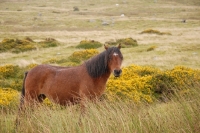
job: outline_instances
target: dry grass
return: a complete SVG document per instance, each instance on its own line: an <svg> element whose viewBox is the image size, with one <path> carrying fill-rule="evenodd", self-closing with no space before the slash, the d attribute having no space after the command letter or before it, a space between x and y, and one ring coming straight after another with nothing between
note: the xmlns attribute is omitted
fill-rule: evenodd
<svg viewBox="0 0 200 133"><path fill-rule="evenodd" d="M17 112L16 107L5 110L1 110L0 116L0 125L1 127L0 132L12 132L35 133L46 132L50 133L59 132L74 132L91 133L95 132L104 133L119 133L148 132L171 132L169 133L185 132L198 133L200 130L200 119L199 115L200 95L199 87L195 86L198 88L191 89L191 93L192 97L188 95L183 96L179 95L172 100L166 103L162 103L146 104L136 104L131 101L124 102L120 101L115 102L103 101L95 103L87 102L87 107L86 114L81 117L81 126L79 122L80 114L80 109L78 105L74 106L65 107L61 107L57 105L53 105L52 107L48 107L44 105L39 106L35 111L27 110L20 118L20 124L17 129L16 129L14 124Z"/></svg>

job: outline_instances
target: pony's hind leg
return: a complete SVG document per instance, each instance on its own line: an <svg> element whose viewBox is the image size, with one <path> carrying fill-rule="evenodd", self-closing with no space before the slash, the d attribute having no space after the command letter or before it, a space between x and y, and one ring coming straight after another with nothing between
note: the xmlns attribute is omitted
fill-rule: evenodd
<svg viewBox="0 0 200 133"><path fill-rule="evenodd" d="M26 107L31 107L31 108L38 104L39 102L40 104L41 99L40 94L36 93L38 92L32 91L26 91L25 97L24 98L24 102Z"/></svg>

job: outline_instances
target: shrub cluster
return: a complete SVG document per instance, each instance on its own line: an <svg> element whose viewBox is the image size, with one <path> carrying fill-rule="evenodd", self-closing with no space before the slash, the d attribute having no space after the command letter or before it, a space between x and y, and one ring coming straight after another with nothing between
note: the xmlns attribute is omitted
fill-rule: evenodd
<svg viewBox="0 0 200 133"><path fill-rule="evenodd" d="M131 66L130 66L123 68L123 72L120 78L115 78L113 75L109 80L107 86L107 95L108 99L112 99L112 96L115 95L121 99L127 100L125 99L131 99L135 101L136 102L144 101L151 102L153 101L153 94L152 90L153 86L149 83L152 79L152 75L153 75L156 73L160 72L159 70L154 68L148 67L142 67L134 65Z"/></svg>
<svg viewBox="0 0 200 133"><path fill-rule="evenodd" d="M76 48L90 49L93 49L101 47L103 44L97 41L91 40L82 40L79 45L76 46Z"/></svg>
<svg viewBox="0 0 200 133"><path fill-rule="evenodd" d="M150 67L144 67L134 65L123 68L123 73L121 77L119 78L114 78L112 75L108 82L107 87L107 94L108 99L112 99L113 97L111 96L116 95L122 99L131 99L135 101L136 102L146 101L147 102L151 102L155 99L164 100L161 98L165 97L170 98L170 96L176 93L181 93L188 92L192 86L196 83L200 83L200 70L193 70L193 69L180 66L178 66L171 70L163 71Z"/></svg>
<svg viewBox="0 0 200 133"><path fill-rule="evenodd" d="M0 42L0 52L5 52L10 51L14 53L18 53L32 50L36 50L37 47L41 48L54 47L60 44L54 39L52 38L48 39L50 38L45 39L45 41L38 42L38 43L33 41L31 38L27 37L26 38L21 40L19 39L5 39L1 41L3 42Z"/></svg>
<svg viewBox="0 0 200 133"><path fill-rule="evenodd" d="M57 41L53 38L47 38L43 41L38 42L39 46L39 47L46 48L51 47L55 47L59 45L58 41Z"/></svg>
<svg viewBox="0 0 200 133"><path fill-rule="evenodd" d="M36 47L33 42L25 38L24 40L14 39L16 40L12 39L4 39L0 44L0 52L5 52L10 51L14 53L17 53L26 51L31 50L35 50L36 48Z"/></svg>
<svg viewBox="0 0 200 133"><path fill-rule="evenodd" d="M17 103L18 102L19 92L10 88L0 88L0 107L4 107L11 106Z"/></svg>
<svg viewBox="0 0 200 133"><path fill-rule="evenodd" d="M19 66L8 64L9 65L0 66L0 87L8 87L16 90L20 90L21 88L23 76L23 71Z"/></svg>
<svg viewBox="0 0 200 133"><path fill-rule="evenodd" d="M151 29L147 29L147 30L142 31L141 34L151 34L164 35L171 35L171 33L167 32L159 32L161 31Z"/></svg>
<svg viewBox="0 0 200 133"><path fill-rule="evenodd" d="M15 77L16 75L19 71L19 67L17 66L15 66L10 64L6 64L8 65L0 66L0 78L4 78Z"/></svg>
<svg viewBox="0 0 200 133"><path fill-rule="evenodd" d="M117 44L121 44L121 47L124 48L128 48L138 46L138 44L136 40L132 38L121 38L123 39L119 39L115 41L109 41L105 43L108 44L110 46L116 46Z"/></svg>
<svg viewBox="0 0 200 133"><path fill-rule="evenodd" d="M98 50L94 49L88 49L86 50L78 51L74 52L71 56L69 56L70 61L73 62L80 64L81 62L88 59L93 56L97 55L99 53Z"/></svg>

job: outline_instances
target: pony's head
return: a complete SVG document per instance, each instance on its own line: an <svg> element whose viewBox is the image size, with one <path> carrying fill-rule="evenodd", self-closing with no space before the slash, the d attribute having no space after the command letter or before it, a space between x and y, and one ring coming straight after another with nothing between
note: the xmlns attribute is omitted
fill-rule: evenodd
<svg viewBox="0 0 200 133"><path fill-rule="evenodd" d="M118 47L113 47L109 48L108 46L104 45L104 46L106 50L109 54L109 60L107 66L108 64L108 69L111 70L109 71L113 73L115 77L119 77L121 74L122 73L121 66L123 60L123 56L120 50L121 46L119 43Z"/></svg>

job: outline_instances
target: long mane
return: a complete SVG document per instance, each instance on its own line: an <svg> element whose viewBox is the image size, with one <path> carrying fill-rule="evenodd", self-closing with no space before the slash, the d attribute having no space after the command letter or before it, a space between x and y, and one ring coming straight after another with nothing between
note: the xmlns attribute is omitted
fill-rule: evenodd
<svg viewBox="0 0 200 133"><path fill-rule="evenodd" d="M96 78L102 76L104 74L109 72L110 71L108 67L108 64L111 59L113 53L115 52L119 54L122 59L123 59L122 55L119 49L120 48L114 47L110 47L112 48L109 48L103 52L93 57L85 62L87 70L87 71L91 77Z"/></svg>

